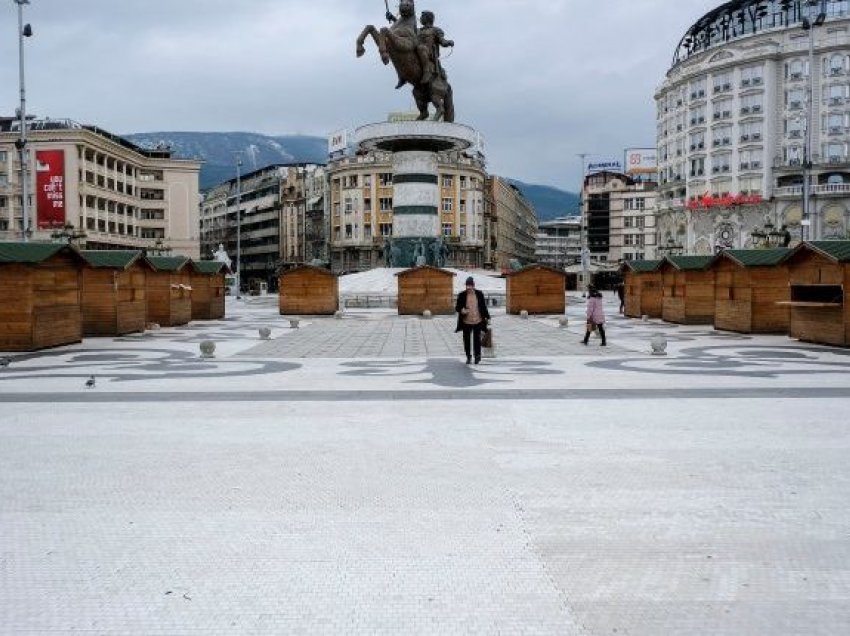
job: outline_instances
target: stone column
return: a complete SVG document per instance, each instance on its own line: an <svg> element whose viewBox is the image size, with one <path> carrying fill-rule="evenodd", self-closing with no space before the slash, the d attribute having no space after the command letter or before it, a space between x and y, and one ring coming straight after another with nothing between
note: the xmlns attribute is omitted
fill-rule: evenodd
<svg viewBox="0 0 850 636"><path fill-rule="evenodd" d="M393 235L399 238L421 237L436 238L439 234L439 211L440 197L437 153L425 151L404 151L393 154Z"/></svg>

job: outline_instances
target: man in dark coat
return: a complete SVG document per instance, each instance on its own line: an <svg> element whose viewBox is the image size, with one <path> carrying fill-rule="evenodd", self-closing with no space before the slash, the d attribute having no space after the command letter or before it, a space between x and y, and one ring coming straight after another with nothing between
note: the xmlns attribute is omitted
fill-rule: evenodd
<svg viewBox="0 0 850 636"><path fill-rule="evenodd" d="M486 305L486 301L483 293L475 288L474 280L471 276L466 279L466 290L457 295L456 310L458 314L457 332L463 331L463 341L467 365L473 361L472 354L474 353L474 363L479 365L481 358L481 332L487 330L487 324L490 319L490 315Z"/></svg>

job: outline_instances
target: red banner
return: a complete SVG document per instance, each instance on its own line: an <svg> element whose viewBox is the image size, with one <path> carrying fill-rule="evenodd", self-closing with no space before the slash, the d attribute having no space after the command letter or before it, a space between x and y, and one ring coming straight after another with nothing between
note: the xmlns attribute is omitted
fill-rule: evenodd
<svg viewBox="0 0 850 636"><path fill-rule="evenodd" d="M36 194L37 228L42 229L60 228L64 226L66 221L65 206L65 163L64 150L50 150L48 151L36 151Z"/></svg>
<svg viewBox="0 0 850 636"><path fill-rule="evenodd" d="M706 209L718 207L730 207L736 205L750 205L762 203L763 199L761 195L745 195L741 194L722 196L714 196L708 194L688 201L686 207L691 210L700 209Z"/></svg>

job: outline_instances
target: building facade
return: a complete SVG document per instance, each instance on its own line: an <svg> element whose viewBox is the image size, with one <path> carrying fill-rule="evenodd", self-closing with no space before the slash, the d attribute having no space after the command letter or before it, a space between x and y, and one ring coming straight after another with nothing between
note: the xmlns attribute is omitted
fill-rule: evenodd
<svg viewBox="0 0 850 636"><path fill-rule="evenodd" d="M169 149L144 149L122 138L94 126L84 126L68 120L38 120L27 123L27 178L30 228L32 240L60 240L74 234L78 246L88 249L146 249L166 250L193 258L199 257L199 161L173 159ZM0 240L20 240L24 229L21 200L21 167L19 154L15 144L19 137L19 123L15 118L0 119Z"/></svg>
<svg viewBox="0 0 850 636"><path fill-rule="evenodd" d="M272 165L220 184L206 193L201 204L200 222L201 252L208 259L221 244L234 261L239 251L242 288L247 289L256 282L266 283L271 291L276 288L277 275L281 267L311 260L317 252L316 239L311 233L315 216L323 220L324 172L323 167L312 164ZM241 211L241 218L237 220L237 210Z"/></svg>
<svg viewBox="0 0 850 636"><path fill-rule="evenodd" d="M563 269L571 265L581 264L581 218L577 216L567 216L540 223L535 243L535 258L538 263L559 269Z"/></svg>
<svg viewBox="0 0 850 636"><path fill-rule="evenodd" d="M536 239L538 231L538 222L535 209L518 188L505 179L497 176L491 176L486 179L484 202L484 216L485 238L484 267L500 271L509 271L517 265L525 265L535 261Z"/></svg>
<svg viewBox="0 0 850 636"><path fill-rule="evenodd" d="M393 235L393 179L391 157L388 153L370 152L365 154L335 158L330 161L327 172L329 188L327 199L329 250L332 270L338 272L362 271L385 265L384 241ZM438 157L440 192L440 230L448 247L447 266L480 269L484 264L485 229L484 224L484 194L486 175L483 161L460 153L440 153Z"/></svg>
<svg viewBox="0 0 850 636"><path fill-rule="evenodd" d="M604 171L591 174L585 177L582 195L582 212L586 225L588 250L590 259L598 263L617 263L626 260L656 258L656 219L658 190L655 183L647 181L638 181L622 173Z"/></svg>
<svg viewBox="0 0 850 636"><path fill-rule="evenodd" d="M728 2L696 21L676 47L673 64L656 93L659 176L658 238L662 250L676 249L706 255L724 248L757 246L765 229L786 227L792 239L845 238L850 230L850 3L845 0L743 0Z"/></svg>

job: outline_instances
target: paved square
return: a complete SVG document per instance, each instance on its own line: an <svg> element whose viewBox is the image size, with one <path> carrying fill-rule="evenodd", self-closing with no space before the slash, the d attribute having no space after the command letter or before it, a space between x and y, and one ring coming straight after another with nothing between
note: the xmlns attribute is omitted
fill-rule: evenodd
<svg viewBox="0 0 850 636"><path fill-rule="evenodd" d="M452 320L420 321L366 312L341 319L308 319L295 331L263 303L229 306L231 319L16 357L0 374L0 633L191 634L340 633L495 634L841 634L850 628L850 436L848 430L850 351L807 346L779 337L747 337L699 328L610 319L610 349L580 345L581 307L570 306L570 329L559 329L556 320L495 317L498 357L474 368L462 364ZM650 357L648 339L664 332L671 344L669 357ZM216 340L216 359L199 360L198 342ZM273 341L259 341L258 326L272 326ZM82 385L94 373L96 388Z"/></svg>

